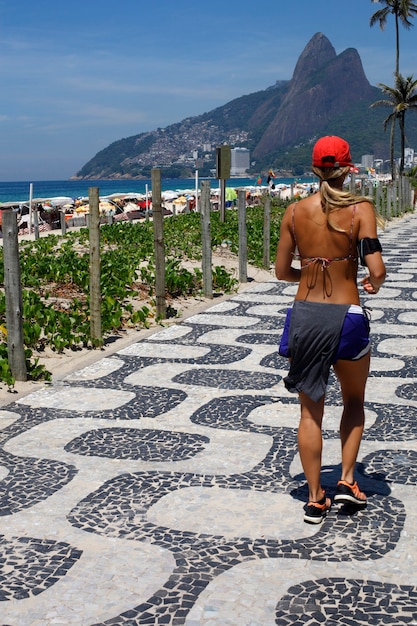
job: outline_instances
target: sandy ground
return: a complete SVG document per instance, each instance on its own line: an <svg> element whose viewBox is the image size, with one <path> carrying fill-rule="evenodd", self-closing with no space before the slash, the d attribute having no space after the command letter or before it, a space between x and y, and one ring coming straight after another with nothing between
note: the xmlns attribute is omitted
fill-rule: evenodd
<svg viewBox="0 0 417 626"><path fill-rule="evenodd" d="M158 324L148 329L134 330L128 330L106 339L105 344L102 349L89 350L85 349L76 352L66 351L61 355L49 350L42 354L37 354L39 361L52 375L52 383L59 381L72 372L79 370L103 358L111 355L129 345L160 331L163 327L182 322L188 318L207 309L216 304L231 297L231 294L216 296L212 299L200 297L185 299L175 303L175 307L178 311L178 316L164 321L162 325ZM14 388L9 391L4 384L0 384L0 407L3 407L26 395L51 384L43 381L37 382L30 381L24 382L16 381ZM227 249L220 249L212 257L212 266L222 266L231 271L236 279L239 274L239 259ZM244 291L256 282L260 283L270 281L274 276L272 265L270 271L261 269L248 265L247 272L248 282L239 284L238 292ZM201 267L201 263L193 265ZM185 265L190 268L191 264Z"/></svg>

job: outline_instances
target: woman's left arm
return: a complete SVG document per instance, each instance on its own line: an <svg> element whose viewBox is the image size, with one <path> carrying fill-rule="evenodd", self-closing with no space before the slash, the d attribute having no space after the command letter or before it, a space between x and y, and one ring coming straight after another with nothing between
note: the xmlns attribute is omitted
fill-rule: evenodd
<svg viewBox="0 0 417 626"><path fill-rule="evenodd" d="M277 251L275 265L275 273L278 280L284 280L290 282L300 282L301 270L292 267L293 255L296 248L292 233L292 204L286 210L281 223L280 236Z"/></svg>
<svg viewBox="0 0 417 626"><path fill-rule="evenodd" d="M371 203L365 202L361 204L360 220L358 236L359 241L368 238L373 242L373 249L366 253L365 260L366 265L370 273L361 280L364 290L369 294L377 294L386 277L386 270L380 249L378 249L377 230L374 207Z"/></svg>

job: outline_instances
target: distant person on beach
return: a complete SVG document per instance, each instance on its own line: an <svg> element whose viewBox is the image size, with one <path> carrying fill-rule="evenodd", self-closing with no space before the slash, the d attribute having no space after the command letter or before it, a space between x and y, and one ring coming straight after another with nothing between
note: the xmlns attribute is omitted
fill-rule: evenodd
<svg viewBox="0 0 417 626"><path fill-rule="evenodd" d="M18 228L18 230L23 230L29 228L29 208L27 205L23 205L19 211Z"/></svg>
<svg viewBox="0 0 417 626"><path fill-rule="evenodd" d="M319 177L319 191L287 207L282 222L275 267L277 279L299 283L293 306L288 310L280 346L280 354L290 359L289 373L283 382L290 392L299 394L301 414L298 432L298 444L301 461L309 490L308 503L305 508L304 522L321 523L332 505L321 484L322 426L326 388L331 366L339 380L343 402L343 409L340 425L342 468L334 501L340 504L348 504L363 508L366 504L366 496L359 488L354 476L354 472L364 427L364 397L370 362L369 319L367 311L361 307L357 282L358 262L367 267L367 275L360 281L367 295L377 293L384 281L386 272L377 235L377 224L383 224L368 198L358 196L342 188L352 166L349 145L344 139L334 136L327 136L318 140L314 147L312 157L313 172ZM300 261L299 269L292 266L293 259Z"/></svg>

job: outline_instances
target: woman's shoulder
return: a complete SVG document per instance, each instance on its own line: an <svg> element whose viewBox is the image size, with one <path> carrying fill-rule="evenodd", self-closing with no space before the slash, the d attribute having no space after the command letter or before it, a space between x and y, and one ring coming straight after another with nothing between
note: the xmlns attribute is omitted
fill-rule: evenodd
<svg viewBox="0 0 417 626"><path fill-rule="evenodd" d="M353 204L352 206L356 212L360 215L366 216L367 215L375 215L375 209L374 205L371 200L362 200Z"/></svg>
<svg viewBox="0 0 417 626"><path fill-rule="evenodd" d="M291 210L291 212L295 211L300 212L305 211L303 212L308 212L312 210L321 209L321 201L320 194L316 193L304 198L300 199L293 203L287 208Z"/></svg>

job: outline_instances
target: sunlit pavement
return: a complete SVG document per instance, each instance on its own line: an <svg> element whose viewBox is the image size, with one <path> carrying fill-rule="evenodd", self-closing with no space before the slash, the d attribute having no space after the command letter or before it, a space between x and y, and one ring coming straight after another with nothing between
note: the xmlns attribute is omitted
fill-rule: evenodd
<svg viewBox="0 0 417 626"><path fill-rule="evenodd" d="M0 410L1 462L0 622L2 626L175 624L253 626L308 624L417 624L417 216L409 215L390 224L381 237L389 277L377 296L364 296L363 304L372 308L373 355L366 404L366 429L359 457L357 480L368 496L367 509L351 513L334 506L322 525L307 525L303 521L306 487L297 452L298 403L281 382L288 364L276 353L286 309L295 294L295 286L273 280L251 286L248 290L90 365L48 388L34 392ZM337 432L342 403L334 380L330 379L324 423L323 485L332 497L340 474L340 446Z"/></svg>

